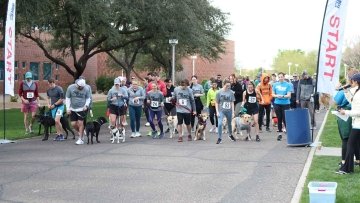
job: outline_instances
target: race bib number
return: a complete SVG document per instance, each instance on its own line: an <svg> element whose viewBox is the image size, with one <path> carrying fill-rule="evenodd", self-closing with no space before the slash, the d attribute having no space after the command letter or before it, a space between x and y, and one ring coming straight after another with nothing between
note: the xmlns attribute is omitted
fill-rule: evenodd
<svg viewBox="0 0 360 203"><path fill-rule="evenodd" d="M155 108L159 107L159 102L157 101L151 101L151 105L150 103L151 107Z"/></svg>
<svg viewBox="0 0 360 203"><path fill-rule="evenodd" d="M225 109L230 109L231 107L231 103L229 102L223 102L222 108Z"/></svg>
<svg viewBox="0 0 360 203"><path fill-rule="evenodd" d="M249 96L248 102L251 103L256 103L256 97Z"/></svg>
<svg viewBox="0 0 360 203"><path fill-rule="evenodd" d="M165 97L165 103L171 103L171 97L167 97L166 99Z"/></svg>
<svg viewBox="0 0 360 203"><path fill-rule="evenodd" d="M187 106L187 100L185 99L179 99L179 104L183 106Z"/></svg>
<svg viewBox="0 0 360 203"><path fill-rule="evenodd" d="M63 110L58 109L56 112L56 116L62 116L63 114Z"/></svg>
<svg viewBox="0 0 360 203"><path fill-rule="evenodd" d="M27 92L27 98L30 99L34 97L34 93L32 92Z"/></svg>
<svg viewBox="0 0 360 203"><path fill-rule="evenodd" d="M139 99L133 99L133 103L135 104L139 104Z"/></svg>

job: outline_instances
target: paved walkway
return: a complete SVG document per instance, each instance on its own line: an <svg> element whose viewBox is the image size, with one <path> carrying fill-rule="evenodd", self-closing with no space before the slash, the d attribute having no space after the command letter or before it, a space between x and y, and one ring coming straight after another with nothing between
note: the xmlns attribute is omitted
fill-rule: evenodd
<svg viewBox="0 0 360 203"><path fill-rule="evenodd" d="M336 156L340 157L341 155L341 148L331 147L321 147L321 148L316 150L315 153L315 155L326 156Z"/></svg>
<svg viewBox="0 0 360 203"><path fill-rule="evenodd" d="M42 142L40 137L26 140L21 140L14 144L0 145L0 202L172 202L267 202L286 203L290 202L309 154L311 147L287 147L286 136L282 142L276 141L276 131L261 134L261 143L251 141L247 142L243 141L232 142L225 137L223 144L215 145L216 135L208 133L206 141L195 141L179 143L174 139L167 138L160 140L144 136L140 138L129 139L124 143L111 145L106 124L101 131L100 144L76 146L73 140L61 142L50 141ZM316 114L318 120L322 121L325 113ZM149 128L141 127L142 135L146 134Z"/></svg>

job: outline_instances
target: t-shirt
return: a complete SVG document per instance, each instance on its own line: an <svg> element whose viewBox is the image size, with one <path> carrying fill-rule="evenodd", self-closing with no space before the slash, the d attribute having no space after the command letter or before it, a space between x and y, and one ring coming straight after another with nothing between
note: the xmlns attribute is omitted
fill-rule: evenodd
<svg viewBox="0 0 360 203"><path fill-rule="evenodd" d="M234 94L232 90L229 90L231 89L225 91L222 89L218 91L216 95L216 101L218 104L218 108L219 112L222 111L232 111L232 105L231 105L235 100Z"/></svg>
<svg viewBox="0 0 360 203"><path fill-rule="evenodd" d="M71 84L67 89L66 94L66 98L69 98L70 100L70 108L75 109L83 108L85 106L86 102L87 99L91 99L90 98L89 92L87 88L84 88L80 90L78 89L76 84Z"/></svg>
<svg viewBox="0 0 360 203"><path fill-rule="evenodd" d="M290 83L284 81L282 82L277 82L273 84L273 93L276 95L287 95L289 91L290 92L292 91L292 87ZM275 99L274 103L277 104L283 105L290 104L290 98L275 98Z"/></svg>
<svg viewBox="0 0 360 203"><path fill-rule="evenodd" d="M194 86L193 84L191 88L192 90L194 95L197 94L203 94L204 93L204 89L203 89L202 85L198 84L194 84Z"/></svg>
<svg viewBox="0 0 360 203"><path fill-rule="evenodd" d="M107 100L109 101L111 105L114 105L119 107L123 106L128 98L128 93L126 89L121 87L117 89L117 88L113 86L109 91L107 96ZM117 99L112 101L110 100L114 97L118 98Z"/></svg>
<svg viewBox="0 0 360 203"><path fill-rule="evenodd" d="M181 113L188 113L195 112L196 110L194 99L194 97L192 91L189 87L187 87L184 89L181 87L176 87L174 91L174 95L173 97L176 101L177 105L176 108L176 112Z"/></svg>
<svg viewBox="0 0 360 203"><path fill-rule="evenodd" d="M128 88L129 101L129 105L132 106L142 106L145 98L145 92L143 88L142 87L138 87L135 91L133 87L129 87L131 88ZM140 98L138 100L134 100L135 96L136 97Z"/></svg>
<svg viewBox="0 0 360 203"><path fill-rule="evenodd" d="M164 101L164 97L161 91L149 91L147 95L147 101L149 104L150 109L153 111L160 111L162 110L161 105Z"/></svg>
<svg viewBox="0 0 360 203"><path fill-rule="evenodd" d="M63 90L60 86L56 86L52 88L47 90L47 95L50 99L51 105L52 105L58 101L59 99L63 99L64 98L64 94ZM60 105L59 103L58 105Z"/></svg>

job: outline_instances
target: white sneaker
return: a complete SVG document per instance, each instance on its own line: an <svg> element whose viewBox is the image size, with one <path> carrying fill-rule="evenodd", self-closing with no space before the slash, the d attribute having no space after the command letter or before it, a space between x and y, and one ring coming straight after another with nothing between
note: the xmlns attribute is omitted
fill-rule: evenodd
<svg viewBox="0 0 360 203"><path fill-rule="evenodd" d="M215 127L211 127L213 128L210 128L209 132L212 133L215 129Z"/></svg>
<svg viewBox="0 0 360 203"><path fill-rule="evenodd" d="M83 140L82 140L79 138L75 143L76 145L80 145L84 144Z"/></svg>
<svg viewBox="0 0 360 203"><path fill-rule="evenodd" d="M194 127L193 129L192 127L191 132L193 132L194 134L195 130Z"/></svg>
<svg viewBox="0 0 360 203"><path fill-rule="evenodd" d="M215 128L215 133L218 133L218 127Z"/></svg>
<svg viewBox="0 0 360 203"><path fill-rule="evenodd" d="M136 132L135 135L137 137L141 137L141 136L140 132Z"/></svg>
<svg viewBox="0 0 360 203"><path fill-rule="evenodd" d="M29 128L29 133L33 133L32 129L32 125L29 125L28 130Z"/></svg>
<svg viewBox="0 0 360 203"><path fill-rule="evenodd" d="M131 138L135 138L136 136L135 132L132 132L130 136Z"/></svg>
<svg viewBox="0 0 360 203"><path fill-rule="evenodd" d="M127 126L128 125L127 121L126 121L122 122L123 127L124 126Z"/></svg>
<svg viewBox="0 0 360 203"><path fill-rule="evenodd" d="M144 125L147 127L151 126L150 125L150 123L148 122Z"/></svg>

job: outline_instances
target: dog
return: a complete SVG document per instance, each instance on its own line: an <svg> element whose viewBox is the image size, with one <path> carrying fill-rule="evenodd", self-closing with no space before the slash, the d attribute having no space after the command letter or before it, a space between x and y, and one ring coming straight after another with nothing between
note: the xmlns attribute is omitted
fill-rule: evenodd
<svg viewBox="0 0 360 203"><path fill-rule="evenodd" d="M222 133L228 133L227 124L227 120L225 116L222 121Z"/></svg>
<svg viewBox="0 0 360 203"><path fill-rule="evenodd" d="M87 144L89 144L89 137L91 134L91 144L93 144L93 138L95 134L97 144L101 142L98 140L98 136L100 131L101 126L105 123L107 123L107 122L106 118L102 117L99 117L94 121L86 123L85 128L87 139Z"/></svg>
<svg viewBox="0 0 360 203"><path fill-rule="evenodd" d="M167 121L170 131L169 130L170 135L170 139L171 138L174 136L178 123L177 116L167 116Z"/></svg>
<svg viewBox="0 0 360 203"><path fill-rule="evenodd" d="M232 128L232 134L235 135L236 139L240 139L236 136L237 131L238 132L242 135L242 130L246 130L247 134L245 135L247 135L245 139L247 142L247 140L251 140L251 134L250 136L251 130L251 115L247 114L243 114L241 115L236 117L232 119L232 124L231 122Z"/></svg>
<svg viewBox="0 0 360 203"><path fill-rule="evenodd" d="M204 140L205 142L206 138L205 131L207 119L208 119L208 114L204 113L203 113L199 115L198 116L198 121L196 127L194 139L194 141L199 140Z"/></svg>
<svg viewBox="0 0 360 203"><path fill-rule="evenodd" d="M51 126L55 126L55 121L52 117L50 113L45 113L45 106L39 108L39 114L37 115L35 115L35 117L40 124L39 129L39 133L40 135L41 125L45 126L44 127L45 132L42 141L44 141L48 140L49 135ZM70 128L70 125L68 119L68 115L64 115L66 114L64 113L63 117L61 117L60 121L62 125L62 127L66 134L64 139L67 139L68 135L68 131L70 131L73 135L73 139L75 139L75 135L74 131Z"/></svg>
<svg viewBox="0 0 360 203"><path fill-rule="evenodd" d="M111 143L114 143L117 138L117 143L120 143L120 138L124 144L125 140L125 128L118 128L111 126L110 127L110 133L112 137L110 140L111 140Z"/></svg>
<svg viewBox="0 0 360 203"><path fill-rule="evenodd" d="M322 104L324 108L324 109L328 110L330 108L330 104L331 96L329 94L323 93L322 93L320 97L320 104Z"/></svg>

